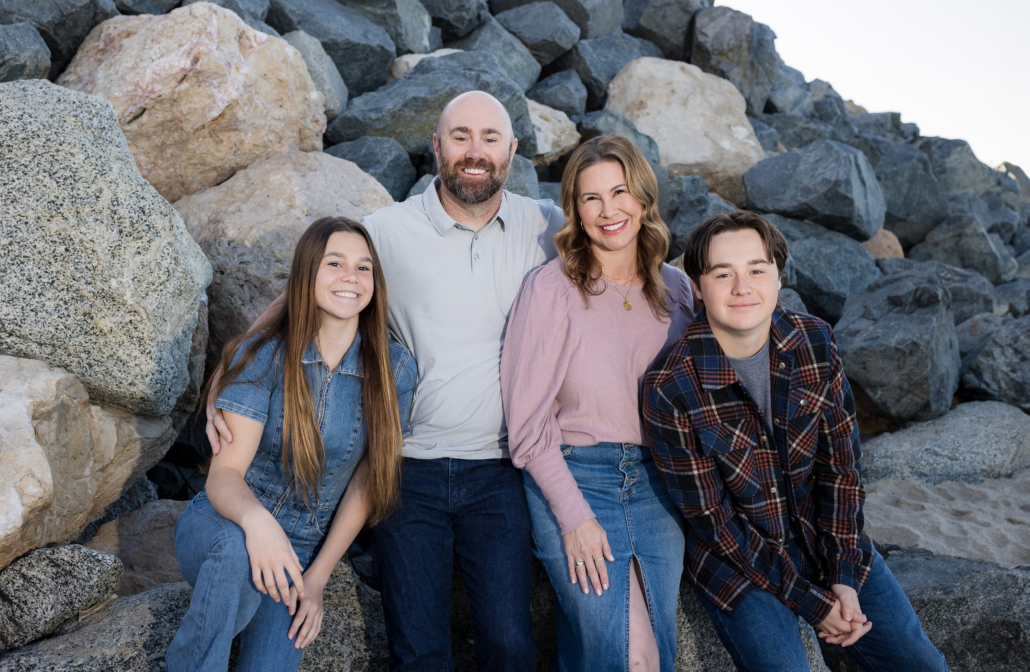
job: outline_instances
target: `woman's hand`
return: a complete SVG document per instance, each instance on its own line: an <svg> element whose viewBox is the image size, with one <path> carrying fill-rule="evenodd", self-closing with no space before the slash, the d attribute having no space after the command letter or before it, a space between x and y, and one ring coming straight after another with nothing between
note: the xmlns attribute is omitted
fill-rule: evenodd
<svg viewBox="0 0 1030 672"><path fill-rule="evenodd" d="M290 613L295 616L288 632L288 638L294 641L295 648L302 649L312 642L320 632L324 614L323 605L323 592L326 584L326 580L312 574L310 570L305 575L307 590L304 595L300 595L296 610L291 609ZM291 598L297 598L296 587L291 585Z"/></svg>
<svg viewBox="0 0 1030 672"><path fill-rule="evenodd" d="M289 539L277 521L267 510L261 508L253 511L252 518L246 519L242 525L245 533L247 550L250 558L253 584L261 592L269 595L277 602L283 601L292 612L296 604L296 596L304 596L304 582L298 556L293 549ZM287 572L293 580L295 589L292 589L286 577Z"/></svg>
<svg viewBox="0 0 1030 672"><path fill-rule="evenodd" d="M232 443L233 438L220 410L216 408L216 400L213 396L209 396L205 407L206 417L206 423L205 432L211 446L213 455L218 455L221 449L221 441ZM223 370L220 365L213 375L210 384L212 389L216 388L223 374Z"/></svg>
<svg viewBox="0 0 1030 672"><path fill-rule="evenodd" d="M595 593L600 596L609 586L605 559L614 563L614 559L605 531L594 517L562 536L567 557L571 582L575 584L578 580L585 595L589 591L587 577L593 585Z"/></svg>

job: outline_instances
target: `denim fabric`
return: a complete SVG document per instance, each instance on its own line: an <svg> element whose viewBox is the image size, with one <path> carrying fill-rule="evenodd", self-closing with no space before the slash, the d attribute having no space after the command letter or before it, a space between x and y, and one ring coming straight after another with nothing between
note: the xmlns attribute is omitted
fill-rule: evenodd
<svg viewBox="0 0 1030 672"><path fill-rule="evenodd" d="M947 672L944 656L930 642L902 589L878 552L874 552L870 574L859 596L859 603L863 612L872 623L872 629L854 644L844 649L865 672ZM745 672L809 672L807 657L798 629L798 617L775 596L765 590L754 590L730 613L722 611L695 586L699 600L709 615L721 640L731 655L738 670Z"/></svg>
<svg viewBox="0 0 1030 672"><path fill-rule="evenodd" d="M683 519L669 497L660 474L647 448L630 444L604 443L585 447L562 446L565 460L579 487L607 535L615 561L608 564L609 588L600 597L592 592L584 594L579 584L571 584L561 531L545 497L528 472L522 474L532 524L533 550L544 566L555 589L559 604L556 610L557 645L556 660L561 672L629 671L629 611L631 559L637 557L663 672L673 672L676 653L676 614L685 548Z"/></svg>
<svg viewBox="0 0 1030 672"><path fill-rule="evenodd" d="M362 405L360 340L358 336L337 368L329 372L312 344L304 355L304 367L313 392L326 458L326 472L318 485L319 503L309 511L298 498L283 472L281 458L283 401L281 360L273 343L261 349L251 364L219 396L217 406L262 422L265 426L255 457L245 475L245 480L264 507L271 512L289 538L304 570L320 550L339 502L366 447ZM292 621L285 606L258 592L253 584L244 530L219 514L202 491L187 507L175 526L176 555L181 570L195 590L189 609L165 657L170 672L227 670L232 637L242 632L239 672L297 670L302 655L285 636ZM412 357L401 345L391 342L391 359L403 428L407 432L407 423L416 375Z"/></svg>
<svg viewBox="0 0 1030 672"><path fill-rule="evenodd" d="M531 637L531 560L529 520L519 472L507 459L464 460L452 458L430 459L403 459L400 501L396 512L372 530L389 647L389 666L392 671L426 670L436 672L453 669L450 626L453 560L456 556L472 612L475 644L480 670L532 672L535 665L535 646Z"/></svg>

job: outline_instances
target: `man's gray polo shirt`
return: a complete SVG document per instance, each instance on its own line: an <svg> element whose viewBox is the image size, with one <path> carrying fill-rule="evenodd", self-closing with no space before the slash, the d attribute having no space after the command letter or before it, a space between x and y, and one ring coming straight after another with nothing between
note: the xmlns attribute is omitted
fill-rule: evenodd
<svg viewBox="0 0 1030 672"><path fill-rule="evenodd" d="M503 336L510 309L527 273L555 256L552 238L564 221L562 211L549 200L537 201L505 191L497 216L477 233L457 223L444 211L436 187L438 179L422 194L394 204L361 219L375 243L388 288L390 330L414 354L418 369L418 381L411 412L411 434L405 438L403 453L406 457L482 459L508 457L500 388L499 365Z"/></svg>

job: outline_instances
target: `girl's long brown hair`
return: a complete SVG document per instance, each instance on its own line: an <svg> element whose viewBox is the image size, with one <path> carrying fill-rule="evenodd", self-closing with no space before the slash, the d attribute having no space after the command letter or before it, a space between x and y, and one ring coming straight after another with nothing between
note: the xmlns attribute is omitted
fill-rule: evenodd
<svg viewBox="0 0 1030 672"><path fill-rule="evenodd" d="M564 171L561 184L561 199L566 222L554 237L554 243L559 254L564 259L564 273L571 283L577 286L584 298L601 294L605 288L600 285L601 267L591 250L591 240L582 227L576 203L576 179L584 169L600 163L615 162L622 165L629 194L644 206L637 242L637 267L644 278L643 293L656 317L666 317L669 312L665 302L669 293L662 276L662 266L670 244L670 232L658 212L658 182L650 166L637 147L627 138L619 134L605 134L596 137L579 146L572 154Z"/></svg>
<svg viewBox="0 0 1030 672"><path fill-rule="evenodd" d="M325 471L325 455L311 388L302 365L303 354L319 332L320 318L314 294L315 280L330 236L338 231L361 235L367 243L372 261L374 289L372 300L360 315L358 328L363 366L362 412L366 426L368 471L366 497L370 510L368 521L372 526L388 516L398 498L402 438L387 335L387 291L377 252L367 232L360 224L342 217L326 217L313 222L299 240L294 255L284 301L276 312L226 343L221 356L221 370L225 372L216 386L208 385L201 407L237 378L264 345L278 338L278 348L272 361L282 361L284 404L282 461L285 474L310 509L318 500L317 486ZM237 352L256 332L258 336L248 343L237 363L231 364Z"/></svg>

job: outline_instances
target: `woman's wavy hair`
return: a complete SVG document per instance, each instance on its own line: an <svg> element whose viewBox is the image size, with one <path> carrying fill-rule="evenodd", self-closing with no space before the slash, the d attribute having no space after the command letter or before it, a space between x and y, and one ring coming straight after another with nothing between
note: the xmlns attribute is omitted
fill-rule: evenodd
<svg viewBox="0 0 1030 672"><path fill-rule="evenodd" d="M325 472L325 453L311 388L302 365L304 353L319 332L320 316L314 292L317 274L330 236L338 231L360 235L367 243L372 261L374 289L372 301L360 314L359 329L363 370L362 411L366 427L368 472L366 495L370 510L369 521L373 525L386 519L398 498L402 439L398 406L391 365L387 327L387 291L377 252L366 230L359 224L344 217L326 217L313 222L300 238L295 250L284 300L278 310L226 344L221 355L221 370L225 372L216 386L208 385L201 407L239 377L262 347L275 339L279 340L272 361L282 361L284 404L282 459L284 472L308 508L318 504L318 485ZM255 334L236 363L232 364L238 350Z"/></svg>
<svg viewBox="0 0 1030 672"><path fill-rule="evenodd" d="M554 237L554 244L564 263L564 273L571 283L577 287L586 301L604 292L604 286L599 282L601 275L600 265L591 249L591 240L582 226L576 203L576 185L579 174L585 169L601 163L617 162L623 169L629 194L643 206L637 244L637 266L644 279L643 292L656 316L665 317L669 312L665 302L669 293L662 276L662 266L668 252L671 236L668 228L658 213L659 192L657 180L650 166L638 148L625 136L618 134L605 134L593 138L578 147L569 158L561 183L561 200L566 222Z"/></svg>

